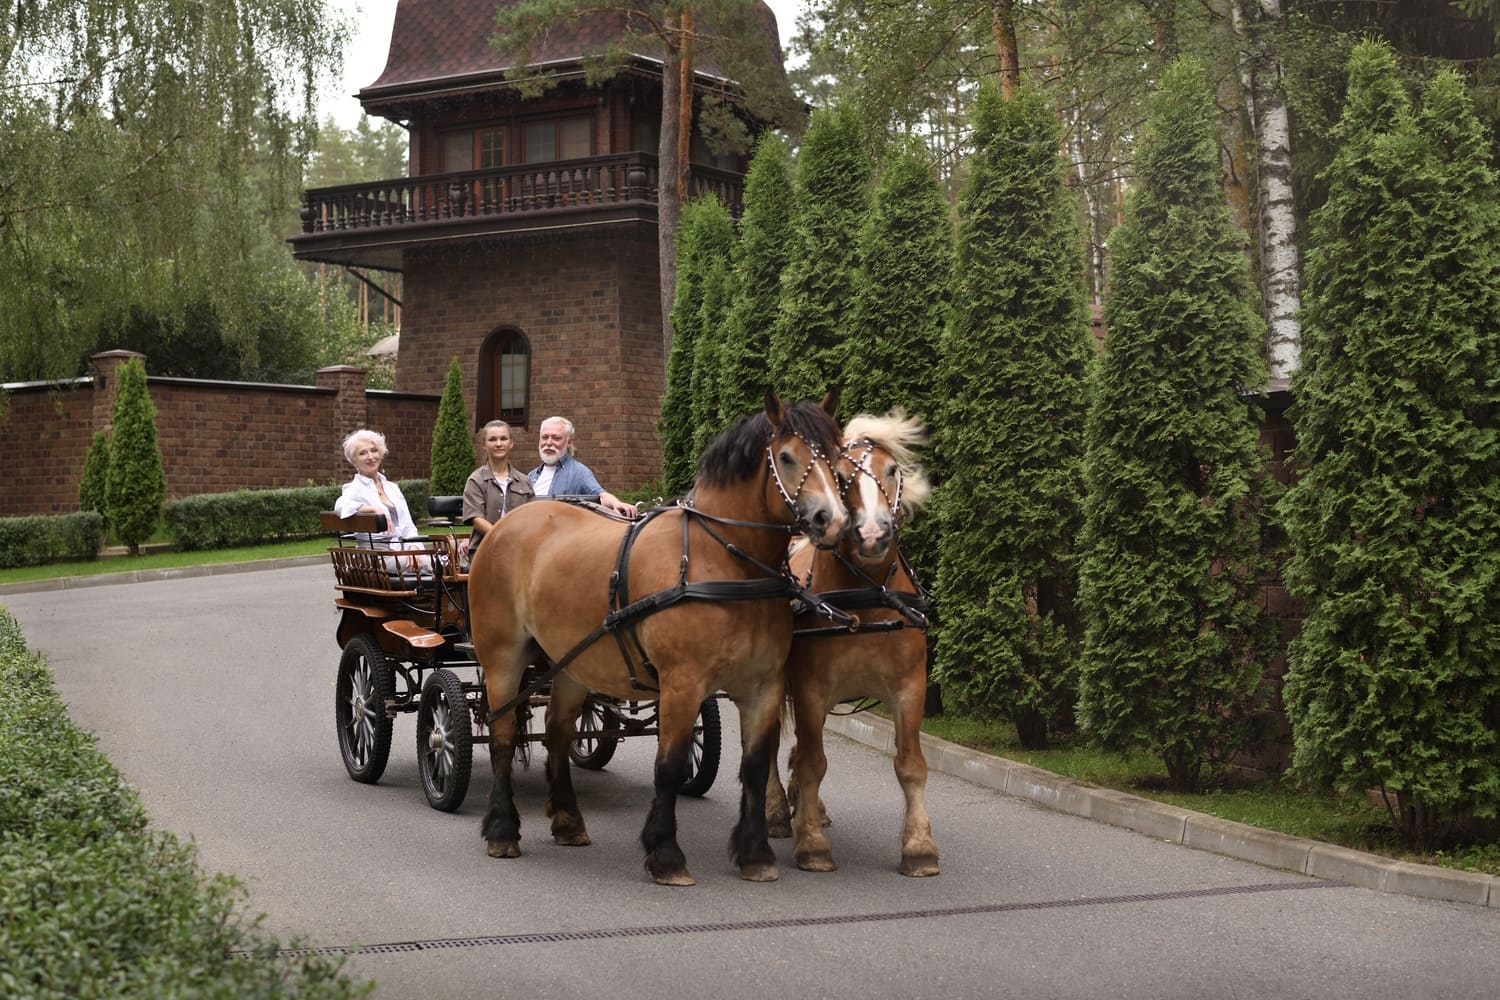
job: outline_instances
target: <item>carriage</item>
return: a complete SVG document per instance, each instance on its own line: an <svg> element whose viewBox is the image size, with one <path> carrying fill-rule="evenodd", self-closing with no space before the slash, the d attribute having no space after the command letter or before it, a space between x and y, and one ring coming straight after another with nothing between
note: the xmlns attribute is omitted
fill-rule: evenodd
<svg viewBox="0 0 1500 1000"><path fill-rule="evenodd" d="M397 715L415 714L418 770L424 795L434 809L454 812L464 803L470 781L474 745L489 745L487 703L483 670L470 644L467 575L461 568L454 526L461 507L460 497L433 497L428 500L429 532L401 552L371 547L370 534L386 529L383 515L362 512L343 518L332 512L321 513L321 527L337 541L328 551L335 575L334 607L340 612L336 635L341 654L336 677L335 720L340 754L351 779L363 783L378 783L387 766ZM590 694L578 715L576 737L568 747L569 760L582 767L601 770L611 761L622 739L657 735L656 702ZM717 694L703 700L693 731L689 772L679 788L684 795L703 796L715 783L721 752L721 723ZM550 684L527 683L528 695L515 706L517 730L525 735L515 748L520 757L544 737L536 720L549 703ZM528 682L540 677L542 666L531 666Z"/></svg>

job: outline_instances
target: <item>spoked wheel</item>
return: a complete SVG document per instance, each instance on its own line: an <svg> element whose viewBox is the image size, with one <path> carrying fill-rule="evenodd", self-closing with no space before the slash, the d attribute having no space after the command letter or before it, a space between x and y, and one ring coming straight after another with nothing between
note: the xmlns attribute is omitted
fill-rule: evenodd
<svg viewBox="0 0 1500 1000"><path fill-rule="evenodd" d="M721 756L721 725L718 701L712 695L702 703L695 723L689 758L689 776L678 789L681 794L697 797L705 795L712 786L716 778Z"/></svg>
<svg viewBox="0 0 1500 1000"><path fill-rule="evenodd" d="M578 718L575 738L568 748L568 755L571 761L581 767L596 770L604 768L613 757L619 745L621 724L618 714L609 706L591 694L585 701Z"/></svg>
<svg viewBox="0 0 1500 1000"><path fill-rule="evenodd" d="M341 656L336 683L336 723L341 756L351 778L362 783L376 783L387 765L391 745L393 721L385 711L386 702L395 696L395 677L384 652L372 636L361 634L350 639Z"/></svg>
<svg viewBox="0 0 1500 1000"><path fill-rule="evenodd" d="M417 715L417 749L419 772L424 793L430 805L437 810L451 812L461 805L467 793L471 775L473 746L470 712L459 677L450 670L441 667L430 674L422 688Z"/></svg>

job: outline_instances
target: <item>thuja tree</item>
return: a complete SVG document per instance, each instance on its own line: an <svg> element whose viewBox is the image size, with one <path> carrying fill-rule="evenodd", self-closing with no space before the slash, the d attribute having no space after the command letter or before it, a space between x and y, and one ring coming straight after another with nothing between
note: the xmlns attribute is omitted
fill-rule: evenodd
<svg viewBox="0 0 1500 1000"><path fill-rule="evenodd" d="M157 440L155 408L149 394L145 369L140 360L132 359L118 368L116 393L111 418L110 458L106 480L106 516L117 539L138 556L141 545L157 526L165 493L164 471Z"/></svg>
<svg viewBox="0 0 1500 1000"><path fill-rule="evenodd" d="M773 376L767 371L771 332L778 313L781 275L786 265L793 194L789 160L785 142L774 132L765 132L759 140L746 177L738 241L733 258L733 296L725 322L720 355L720 427L758 410L763 404L764 392Z"/></svg>
<svg viewBox="0 0 1500 1000"><path fill-rule="evenodd" d="M841 384L846 360L842 346L852 326L854 293L860 275L859 236L869 208L869 181L871 169L862 147L860 118L851 107L841 105L815 112L804 139L795 176L791 246L781 286L781 300L771 340L770 374L786 398L819 397L829 385Z"/></svg>
<svg viewBox="0 0 1500 1000"><path fill-rule="evenodd" d="M734 241L733 224L727 212L721 208L723 244L720 251L705 257L699 322L700 328L695 350L692 385L694 454L700 454L707 441L727 423L720 416L722 404L722 360L725 349L726 321L732 295L732 252Z"/></svg>
<svg viewBox="0 0 1500 1000"><path fill-rule="evenodd" d="M1353 51L1337 154L1326 172L1330 197L1312 219L1302 369L1293 380L1299 480L1284 500L1293 554L1285 570L1289 588L1305 603L1306 617L1292 648L1284 694L1293 728L1295 771L1345 789L1384 788L1399 806L1393 815L1409 844L1428 849L1442 837L1444 822L1466 813L1493 818L1500 801L1500 437L1500 197L1487 140L1459 77L1445 72L1430 84L1421 113L1412 110L1389 48L1370 41Z"/></svg>
<svg viewBox="0 0 1500 1000"><path fill-rule="evenodd" d="M462 391L462 370L458 360L455 356L450 363L439 405L431 441L429 496L453 496L462 494L468 477L475 464L475 453Z"/></svg>
<svg viewBox="0 0 1500 1000"><path fill-rule="evenodd" d="M671 314L672 344L668 359L667 380L658 427L663 454L663 489L669 497L687 492L693 484L697 452L694 430L695 406L694 394L697 341L702 334L704 283L711 260L729 257L734 238L733 227L725 208L711 196L694 200L685 207L678 236L675 293Z"/></svg>
<svg viewBox="0 0 1500 1000"><path fill-rule="evenodd" d="M940 526L937 589L942 621L935 666L947 702L1014 720L1024 746L1045 747L1050 731L1071 722L1078 646L1076 539L1081 526L1082 467L1086 368L1093 350L1085 316L1084 249L1074 201L1066 187L1056 117L1042 94L1024 87L1011 102L987 86L974 106L974 151L959 205L958 263L953 317L941 340L941 382L949 394L936 447L945 479L935 502Z"/></svg>
<svg viewBox="0 0 1500 1000"><path fill-rule="evenodd" d="M1248 711L1270 649L1269 623L1260 617L1260 545L1266 488L1257 440L1259 411L1244 393L1266 384L1262 324L1251 305L1244 237L1231 222L1220 182L1215 101L1200 66L1189 59L1171 64L1154 98L1136 162L1140 184L1127 203L1124 220L1110 237L1111 268L1105 306L1107 341L1096 369L1086 432L1086 492L1080 594L1086 617L1084 654L1080 664L1079 723L1109 747L1143 744L1162 756L1173 789L1197 788L1247 737Z"/></svg>
<svg viewBox="0 0 1500 1000"><path fill-rule="evenodd" d="M85 512L93 511L103 514L106 510L107 480L109 461L109 436L102 430L93 435L86 457L79 485L79 510Z"/></svg>

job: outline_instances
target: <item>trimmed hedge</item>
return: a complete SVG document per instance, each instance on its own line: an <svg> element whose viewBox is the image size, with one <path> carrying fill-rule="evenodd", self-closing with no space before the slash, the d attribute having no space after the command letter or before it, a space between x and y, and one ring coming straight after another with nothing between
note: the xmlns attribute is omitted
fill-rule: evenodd
<svg viewBox="0 0 1500 1000"><path fill-rule="evenodd" d="M276 957L279 945L242 912L243 891L233 879L199 873L195 848L149 826L149 818L137 796L98 749L93 736L77 728L68 717L44 660L28 652L14 617L0 609L0 614L0 763L0 956L0 996L37 998L112 997L340 998L366 995L374 984L357 985L341 973L343 960L314 955L290 960Z"/></svg>
<svg viewBox="0 0 1500 1000"><path fill-rule="evenodd" d="M314 486L271 490L248 490L191 496L168 502L164 508L164 517L179 549L189 551L235 547L279 540L314 537L320 534L319 513L331 509L341 492L341 486ZM427 480L397 481L416 521L420 524L426 513Z"/></svg>
<svg viewBox="0 0 1500 1000"><path fill-rule="evenodd" d="M0 569L42 565L58 562L96 559L104 541L105 523L103 515L96 512L80 512L58 516L29 516L0 518Z"/></svg>

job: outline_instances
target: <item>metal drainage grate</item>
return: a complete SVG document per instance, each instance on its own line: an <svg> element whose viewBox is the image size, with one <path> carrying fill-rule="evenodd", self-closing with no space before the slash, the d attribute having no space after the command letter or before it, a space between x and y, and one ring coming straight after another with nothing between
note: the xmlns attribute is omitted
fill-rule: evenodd
<svg viewBox="0 0 1500 1000"><path fill-rule="evenodd" d="M538 944L722 932L854 924L1122 904L1204 898L1261 893L1350 887L1350 883L1339 880L1323 880L1308 882L1267 883L1249 885L1043 901L1000 903L924 910L677 925L631 927L493 935L362 945L278 949L275 958L297 958L311 956L389 954L476 947ZM230 951L232 957L249 958L258 954L251 950Z"/></svg>

